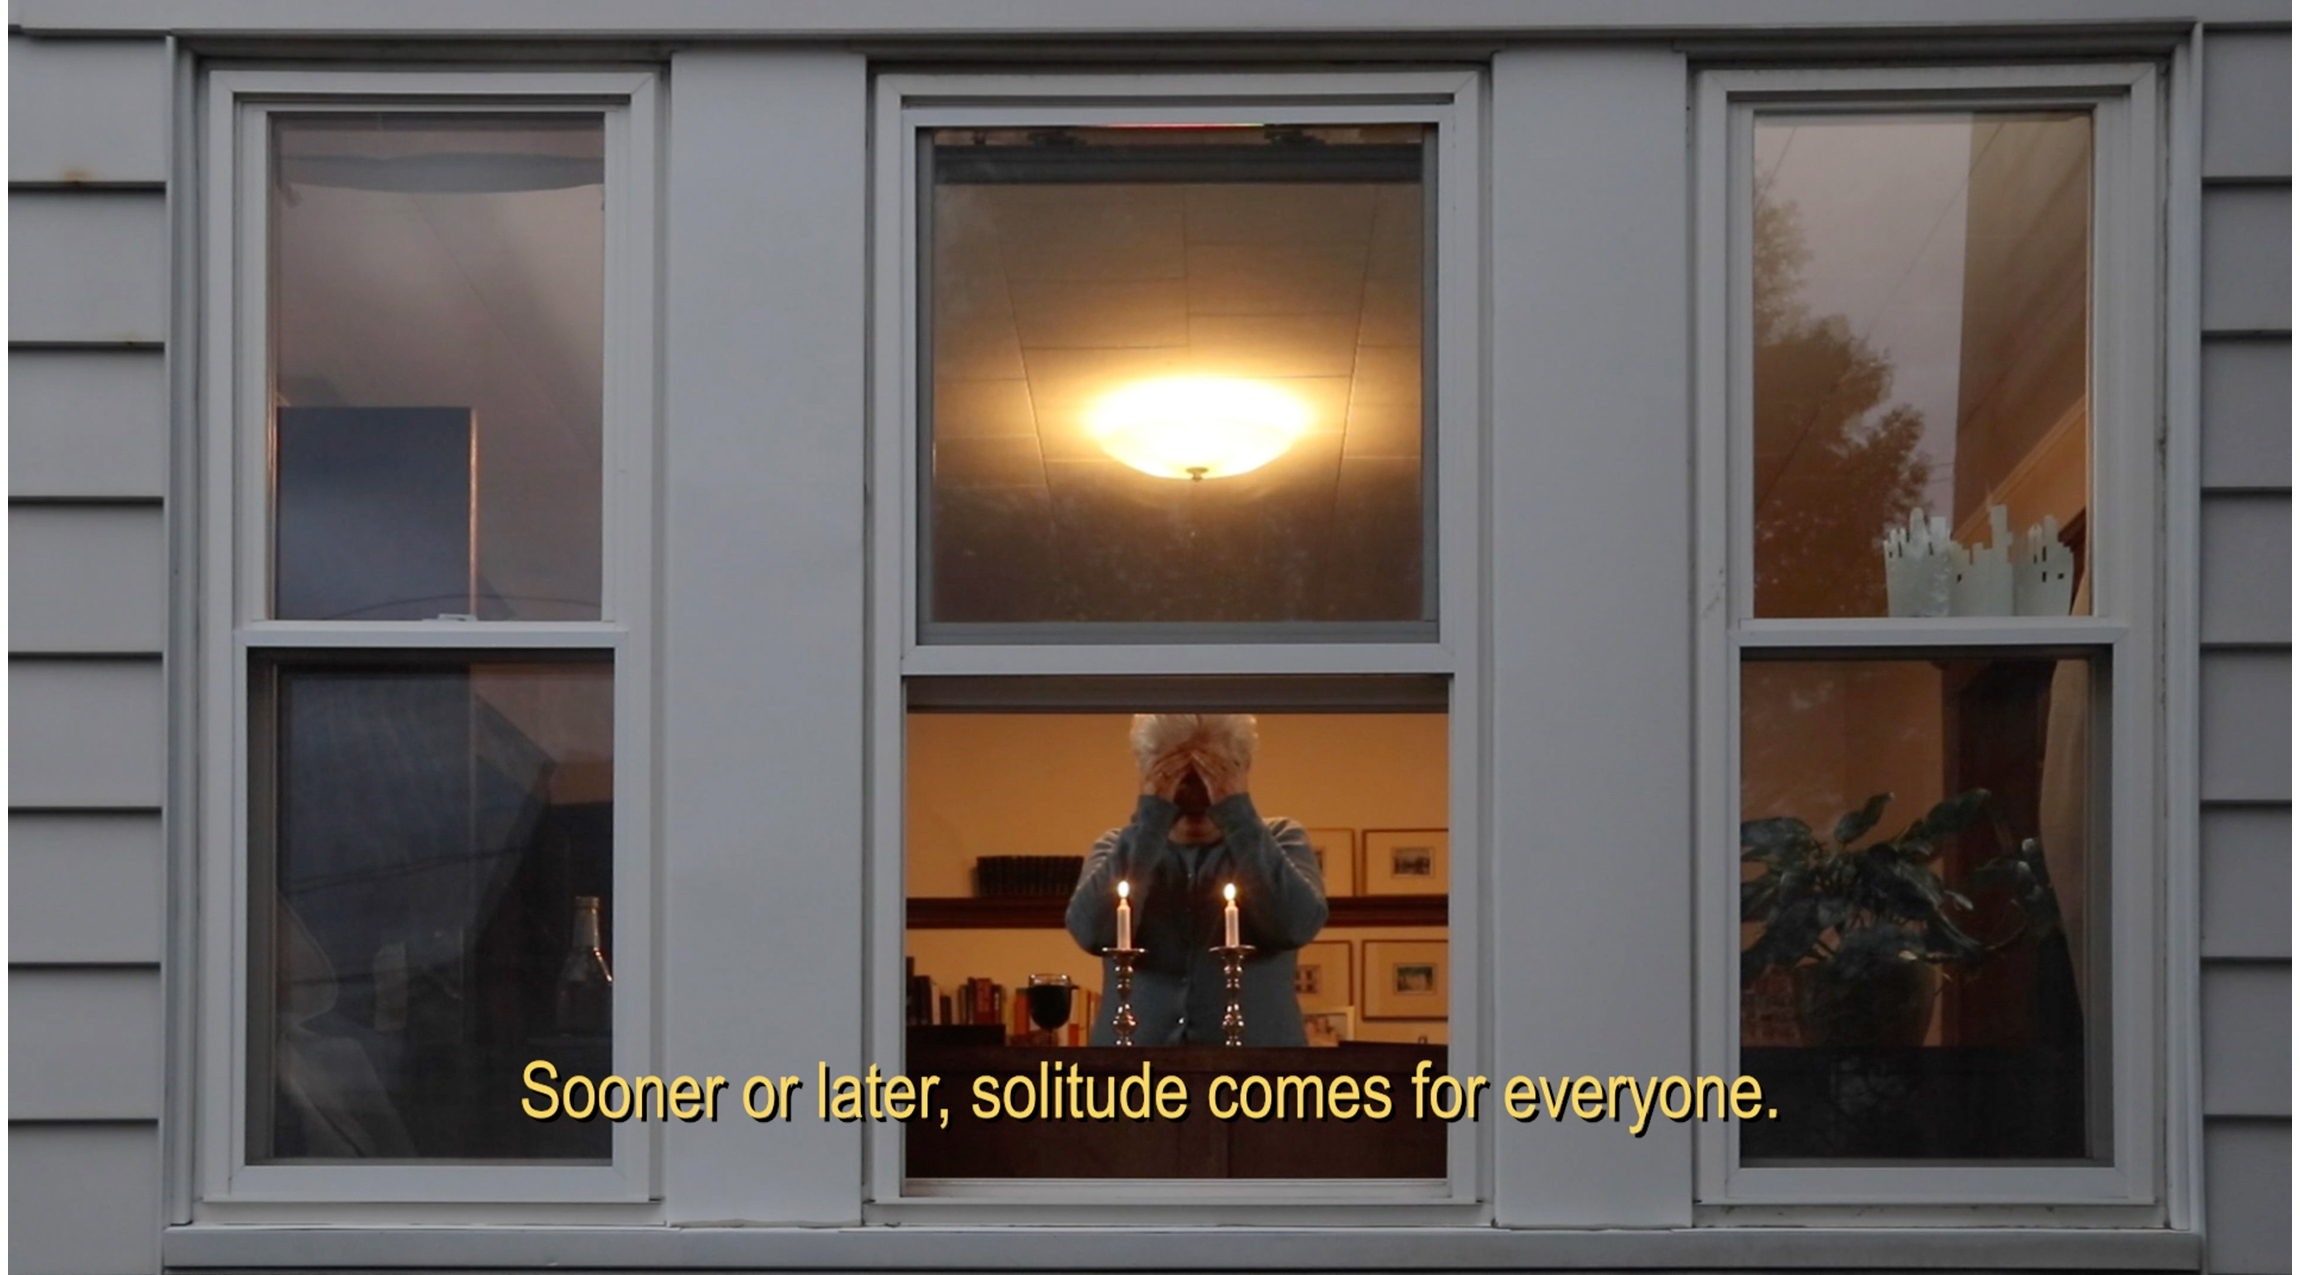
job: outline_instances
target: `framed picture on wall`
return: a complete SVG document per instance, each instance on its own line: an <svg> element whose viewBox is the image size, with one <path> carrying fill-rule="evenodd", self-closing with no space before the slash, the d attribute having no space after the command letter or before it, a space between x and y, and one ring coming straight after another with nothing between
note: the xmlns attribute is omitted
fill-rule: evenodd
<svg viewBox="0 0 2300 1275"><path fill-rule="evenodd" d="M1354 1039L1355 1011L1347 1007L1319 1012L1305 1012L1302 1017L1307 1044L1314 1047L1336 1046Z"/></svg>
<svg viewBox="0 0 2300 1275"><path fill-rule="evenodd" d="M1319 864L1328 897L1349 897L1358 894L1356 830L1347 828L1306 828L1308 837Z"/></svg>
<svg viewBox="0 0 2300 1275"><path fill-rule="evenodd" d="M1362 866L1359 874L1360 890L1364 895L1422 895L1445 894L1449 892L1448 833L1446 829L1367 829L1362 835Z"/></svg>
<svg viewBox="0 0 2300 1275"><path fill-rule="evenodd" d="M1295 990L1300 1010L1305 1014L1348 1007L1355 1003L1352 943L1346 940L1313 942L1296 951Z"/></svg>
<svg viewBox="0 0 2300 1275"><path fill-rule="evenodd" d="M1361 1014L1366 1020L1444 1019L1448 1016L1450 982L1448 944L1446 940L1366 940L1360 943L1363 955Z"/></svg>

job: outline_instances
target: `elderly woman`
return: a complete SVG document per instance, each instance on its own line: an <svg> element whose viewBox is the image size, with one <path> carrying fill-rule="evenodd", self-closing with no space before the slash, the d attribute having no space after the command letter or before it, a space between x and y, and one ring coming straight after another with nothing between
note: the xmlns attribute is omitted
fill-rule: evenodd
<svg viewBox="0 0 2300 1275"><path fill-rule="evenodd" d="M1315 938L1328 916L1322 878L1304 828L1286 818L1262 819L1247 792L1255 741L1255 719L1241 715L1162 714L1136 716L1131 736L1141 778L1141 794L1130 823L1103 835L1091 850L1068 908L1067 929L1085 949L1098 955L1115 943L1116 883L1130 882L1135 946L1144 950L1133 981L1137 1045L1220 1043L1225 1000L1219 958L1210 950L1223 942L1223 885L1236 884L1241 942L1256 948L1243 972L1244 1044L1301 1046L1306 1043L1294 990L1295 950ZM1092 1026L1092 1044L1112 1045L1116 997L1112 970L1106 960L1103 1013Z"/></svg>

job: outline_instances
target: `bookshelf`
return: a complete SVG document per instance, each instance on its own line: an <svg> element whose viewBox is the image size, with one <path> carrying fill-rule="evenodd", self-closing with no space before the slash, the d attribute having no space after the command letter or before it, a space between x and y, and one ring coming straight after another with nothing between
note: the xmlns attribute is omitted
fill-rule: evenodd
<svg viewBox="0 0 2300 1275"><path fill-rule="evenodd" d="M1067 897L914 897L907 902L907 926L914 929L1055 929L1063 927ZM1329 898L1327 927L1406 926L1443 926L1448 920L1448 897L1439 896L1357 896Z"/></svg>

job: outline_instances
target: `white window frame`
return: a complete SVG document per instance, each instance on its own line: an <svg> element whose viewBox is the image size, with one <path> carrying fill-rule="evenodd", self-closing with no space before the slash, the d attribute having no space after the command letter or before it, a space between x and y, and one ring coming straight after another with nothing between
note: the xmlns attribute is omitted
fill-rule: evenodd
<svg viewBox="0 0 2300 1275"><path fill-rule="evenodd" d="M2110 672L2109 769L2096 806L2108 831L2097 847L2110 901L2092 956L2107 959L2108 1022L2093 1080L2107 1082L2109 1158L2093 1165L1740 1166L1736 1124L1697 1131L1696 1218L1705 1223L1780 1221L1883 1224L2161 1225L2167 1213L2166 1136L2179 1102L2161 998L2181 926L2170 882L2169 749L2165 708L2164 447L2164 74L2153 64L1704 72L1695 86L1697 523L1696 1048L1701 1073L1739 1074L1738 949L1739 685L1745 650L2006 652L2084 649L2106 656ZM1958 111L1992 108L2087 110L2095 120L2090 339L2092 615L2066 618L1830 619L1754 618L1749 499L1752 395L1748 322L1752 121L1757 113Z"/></svg>
<svg viewBox="0 0 2300 1275"><path fill-rule="evenodd" d="M1448 919L1454 960L1449 1015L1449 1064L1457 1074L1492 1072L1482 894L1485 809L1482 586L1483 278L1484 70L1467 68L1365 73L886 74L875 82L871 463L871 537L867 890L870 916L864 1057L883 1060L903 1057L902 997L889 994L904 957L903 787L905 683L919 677L1438 675L1450 677L1449 798L1455 885ZM1425 366L1435 366L1438 611L1435 639L1405 642L1261 641L922 643L918 608L918 234L920 130L952 126L1080 126L1141 121L1230 125L1244 118L1296 124L1427 123L1436 129L1436 311ZM1211 1181L905 1179L900 1128L874 1125L866 1145L865 1221L916 1223L1106 1222L1118 1204L1139 1224L1467 1224L1491 1219L1479 1166L1490 1162L1490 1122L1460 1122L1449 1131L1445 1179Z"/></svg>
<svg viewBox="0 0 2300 1275"><path fill-rule="evenodd" d="M198 932L197 1107L194 1216L223 1222L312 1217L308 1205L360 1203L362 1219L476 1217L438 1205L530 1205L542 1216L642 1219L655 1195L660 1123L631 1121L614 1126L611 1161L601 1166L504 1162L250 1164L247 1157L250 968L249 660L266 651L370 648L376 653L593 651L610 658L614 671L614 958L613 1059L617 1074L655 1073L653 758L653 536L658 78L652 70L487 70L212 71L201 92L201 322L200 641L196 723ZM268 181L272 115L377 111L473 114L603 114L606 136L601 619L579 622L269 620L267 439L269 426Z"/></svg>

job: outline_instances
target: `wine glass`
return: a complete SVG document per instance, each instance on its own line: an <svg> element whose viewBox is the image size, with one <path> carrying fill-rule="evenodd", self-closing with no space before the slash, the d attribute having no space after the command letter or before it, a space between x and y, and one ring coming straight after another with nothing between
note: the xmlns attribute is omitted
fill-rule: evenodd
<svg viewBox="0 0 2300 1275"><path fill-rule="evenodd" d="M1064 974L1031 974L1024 990L1033 1023L1042 1030L1053 1031L1069 1022L1075 985L1070 977Z"/></svg>

